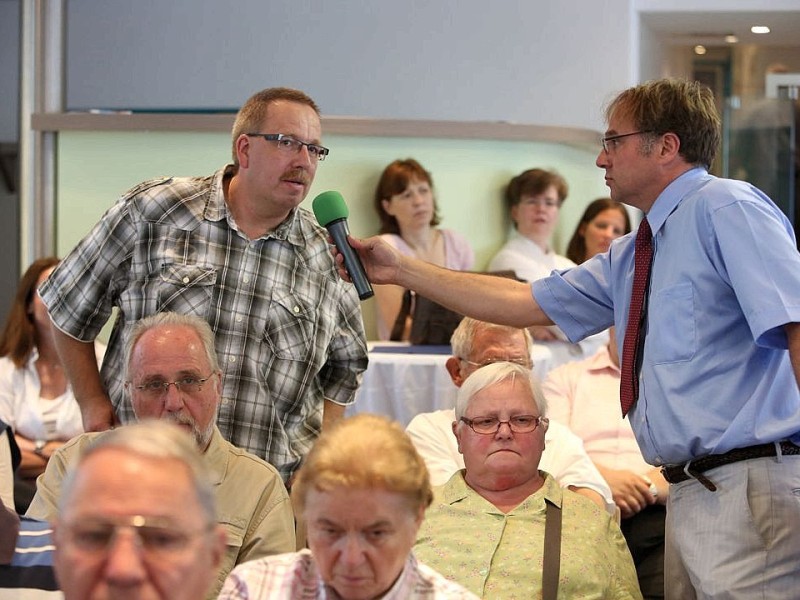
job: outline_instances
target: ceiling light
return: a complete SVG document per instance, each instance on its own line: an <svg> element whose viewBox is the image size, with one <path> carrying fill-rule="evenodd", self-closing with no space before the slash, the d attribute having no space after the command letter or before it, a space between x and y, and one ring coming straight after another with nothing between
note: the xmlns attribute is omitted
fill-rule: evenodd
<svg viewBox="0 0 800 600"><path fill-rule="evenodd" d="M702 55L706 54L706 50L705 46L697 44L694 48L694 52L698 55Z"/></svg>
<svg viewBox="0 0 800 600"><path fill-rule="evenodd" d="M732 44L738 43L738 41L739 41L737 36L733 34L729 34L724 37L724 41L727 43Z"/></svg>
<svg viewBox="0 0 800 600"><path fill-rule="evenodd" d="M767 26L752 26L751 28L751 32L755 34L765 34L770 33L770 28Z"/></svg>

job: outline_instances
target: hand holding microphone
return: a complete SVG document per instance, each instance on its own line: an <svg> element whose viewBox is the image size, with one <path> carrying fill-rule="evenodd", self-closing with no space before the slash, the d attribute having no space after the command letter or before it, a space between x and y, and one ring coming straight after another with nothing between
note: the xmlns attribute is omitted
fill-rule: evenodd
<svg viewBox="0 0 800 600"><path fill-rule="evenodd" d="M318 223L327 229L337 249L344 259L344 265L354 285L361 300L372 297L374 292L368 279L362 263L358 255L348 243L349 228L347 222L349 211L341 194L335 191L327 191L318 195L312 202L312 208Z"/></svg>

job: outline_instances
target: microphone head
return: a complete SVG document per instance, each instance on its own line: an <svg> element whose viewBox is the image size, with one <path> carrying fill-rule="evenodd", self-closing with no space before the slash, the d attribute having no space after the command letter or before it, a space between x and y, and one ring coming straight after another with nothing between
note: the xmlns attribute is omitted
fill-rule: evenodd
<svg viewBox="0 0 800 600"><path fill-rule="evenodd" d="M341 219L346 219L349 215L349 211L341 194L336 191L326 191L316 196L312 203L312 209L319 224L325 227L332 222Z"/></svg>

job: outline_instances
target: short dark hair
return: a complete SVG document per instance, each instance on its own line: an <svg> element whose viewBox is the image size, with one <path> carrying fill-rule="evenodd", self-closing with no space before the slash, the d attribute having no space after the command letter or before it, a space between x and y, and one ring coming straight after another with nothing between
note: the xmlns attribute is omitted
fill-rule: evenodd
<svg viewBox="0 0 800 600"><path fill-rule="evenodd" d="M395 217L388 214L384 208L382 202L406 190L413 179L427 182L433 191L434 186L431 174L418 162L411 158L395 160L386 167L382 173L376 188L374 196L374 206L381 222L379 234L400 234L399 226ZM429 226L434 227L440 223L437 203L434 196L434 211Z"/></svg>
<svg viewBox="0 0 800 600"><path fill-rule="evenodd" d="M39 278L44 271L59 264L60 259L56 257L45 257L34 261L27 269L21 278L13 301L0 336L0 356L6 356L10 358L17 368L23 368L27 362L35 346L35 327L29 310L37 291L37 283Z"/></svg>
<svg viewBox="0 0 800 600"><path fill-rule="evenodd" d="M232 151L233 163L238 166L238 160L236 150L236 140L243 134L258 131L266 117L269 105L279 101L292 102L309 106L319 115L320 111L316 103L306 94L299 90L284 87L266 88L252 95L238 111L232 130Z"/></svg>
<svg viewBox="0 0 800 600"><path fill-rule="evenodd" d="M556 172L536 168L527 170L516 176L509 183L505 192L506 207L509 210L521 201L522 196L537 196L547 191L551 186L555 188L561 205L568 195L568 186L564 178Z"/></svg>
<svg viewBox="0 0 800 600"><path fill-rule="evenodd" d="M700 82L677 79L658 79L624 90L610 104L606 110L606 120L610 121L612 117L629 117L635 130L650 132L653 137L673 132L680 140L679 153L687 163L702 166L709 169L715 157L721 138L721 122L712 91Z"/></svg>

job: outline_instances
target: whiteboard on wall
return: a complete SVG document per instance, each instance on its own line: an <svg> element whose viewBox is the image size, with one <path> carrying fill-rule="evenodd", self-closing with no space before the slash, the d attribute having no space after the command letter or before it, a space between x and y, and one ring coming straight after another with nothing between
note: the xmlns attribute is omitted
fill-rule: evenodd
<svg viewBox="0 0 800 600"><path fill-rule="evenodd" d="M602 104L616 91L628 86L630 10L628 0L585 1L463 0L455 3L436 0L342 0L338 2L263 0L168 0L70 0L67 4L67 109L235 109L256 90L278 85L301 88L317 100L324 114L383 118L497 121L602 129Z"/></svg>

